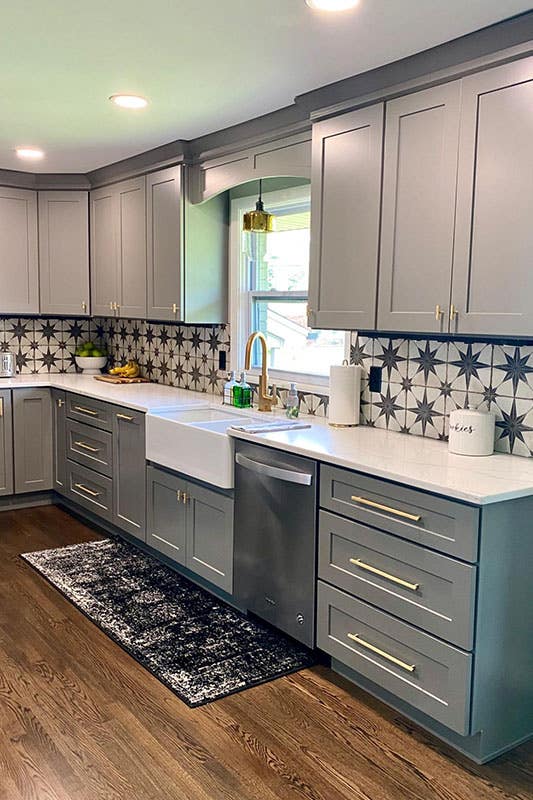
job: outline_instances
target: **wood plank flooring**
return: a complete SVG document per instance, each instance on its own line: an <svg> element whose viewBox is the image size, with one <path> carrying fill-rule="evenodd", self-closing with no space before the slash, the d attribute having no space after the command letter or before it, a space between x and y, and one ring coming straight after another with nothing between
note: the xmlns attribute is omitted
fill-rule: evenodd
<svg viewBox="0 0 533 800"><path fill-rule="evenodd" d="M306 670L197 709L189 709L109 639L18 557L18 553L98 538L93 531L55 506L0 514L0 800L316 800L531 800L533 796L533 745L526 745L482 768L473 765L406 720L323 667Z"/></svg>

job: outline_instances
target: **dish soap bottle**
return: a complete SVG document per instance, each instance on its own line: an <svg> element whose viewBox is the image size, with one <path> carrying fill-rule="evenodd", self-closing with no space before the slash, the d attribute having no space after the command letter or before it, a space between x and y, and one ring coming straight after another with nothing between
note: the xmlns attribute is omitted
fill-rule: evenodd
<svg viewBox="0 0 533 800"><path fill-rule="evenodd" d="M240 378L240 382L234 386L233 391L234 405L239 408L251 408L251 388L246 381L246 376L244 372L242 372Z"/></svg>
<svg viewBox="0 0 533 800"><path fill-rule="evenodd" d="M230 405L234 405L234 388L237 384L236 377L236 372L232 371L229 376L228 381L224 384L223 395L223 404Z"/></svg>
<svg viewBox="0 0 533 800"><path fill-rule="evenodd" d="M297 391L295 383L291 383L289 392L287 397L286 406L286 416L290 419L296 419L299 414L299 400Z"/></svg>

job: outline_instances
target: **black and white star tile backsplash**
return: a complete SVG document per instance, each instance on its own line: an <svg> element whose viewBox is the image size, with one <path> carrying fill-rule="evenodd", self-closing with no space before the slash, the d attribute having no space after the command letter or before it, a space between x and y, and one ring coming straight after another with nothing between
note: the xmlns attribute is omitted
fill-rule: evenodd
<svg viewBox="0 0 533 800"><path fill-rule="evenodd" d="M529 345L434 340L430 338L365 336L352 332L350 346L351 362L362 366L364 372L361 403L361 423L379 428L440 439L447 439L449 414L454 408L483 407L496 412L497 428L496 450L523 456L533 456L533 347ZM0 317L0 349L14 351L18 370L21 374L63 372L75 372L74 352L81 342L89 338L107 347L111 363L123 363L131 358L137 360L146 376L157 382L221 396L227 372L219 370L219 353L225 352L229 367L231 342L229 325L187 326L174 323L156 323L139 320L96 318L92 319ZM319 417L327 416L328 394L299 391L301 412ZM383 368L381 392L370 392L367 379L370 366ZM277 389L280 403L286 402L287 389Z"/></svg>

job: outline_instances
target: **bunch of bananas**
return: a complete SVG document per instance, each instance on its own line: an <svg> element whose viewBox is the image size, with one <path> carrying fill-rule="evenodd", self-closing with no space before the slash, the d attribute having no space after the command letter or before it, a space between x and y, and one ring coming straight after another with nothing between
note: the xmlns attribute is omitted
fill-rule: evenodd
<svg viewBox="0 0 533 800"><path fill-rule="evenodd" d="M109 374L118 376L122 377L133 378L138 377L140 373L139 365L135 362L131 360L124 366L115 367L109 370Z"/></svg>

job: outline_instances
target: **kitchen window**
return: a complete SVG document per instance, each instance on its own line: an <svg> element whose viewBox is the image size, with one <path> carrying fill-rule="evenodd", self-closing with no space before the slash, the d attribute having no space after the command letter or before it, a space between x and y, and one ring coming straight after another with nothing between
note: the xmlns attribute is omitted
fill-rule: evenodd
<svg viewBox="0 0 533 800"><path fill-rule="evenodd" d="M340 364L346 353L346 335L344 331L312 330L307 325L310 230L310 186L305 185L282 190L262 192L265 209L275 215L275 231L267 234L243 232L242 227L243 214L256 206L257 195L233 199L231 203L231 251L232 273L231 297L232 313L232 368L239 372L243 367L246 341L252 331L259 329L267 338L269 374L281 386L293 379L310 387L327 385L330 365L336 363ZM256 343L253 354L251 375L260 373L260 346Z"/></svg>

